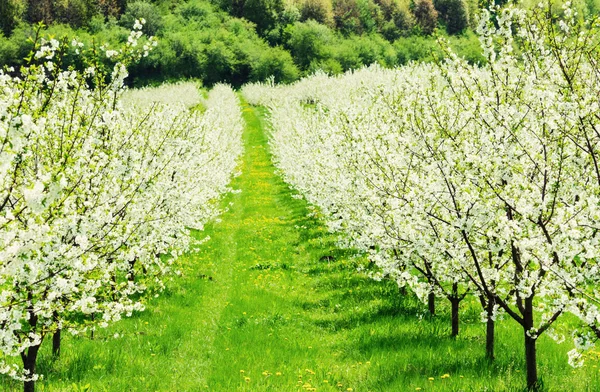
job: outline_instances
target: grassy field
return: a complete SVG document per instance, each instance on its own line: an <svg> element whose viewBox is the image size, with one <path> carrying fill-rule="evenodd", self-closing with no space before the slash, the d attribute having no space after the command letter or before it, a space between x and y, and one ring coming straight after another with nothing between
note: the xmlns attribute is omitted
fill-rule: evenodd
<svg viewBox="0 0 600 392"><path fill-rule="evenodd" d="M263 110L246 106L244 110L247 127L245 134L246 153L240 168L242 174L234 180L232 187L240 191L231 194L223 202L228 211L201 235L212 237L197 254L186 256L182 276L170 283L164 295L150 302L146 311L97 333L93 340L88 337L64 337L62 358L53 361L46 346L41 355L39 369L46 377L37 385L40 391L414 391L520 391L524 384L521 331L510 321L500 322L497 331L497 359L492 365L484 359L484 325L479 322L479 306L471 301L462 315L461 336L455 340L450 337L450 323L447 304L439 302L440 313L432 319L425 314L425 307L410 297L403 297L393 282L376 282L356 272L356 266L369 262L349 251L336 249L334 236L328 233L319 221L276 174L270 158L262 121ZM547 391L600 391L598 357L588 359L585 367L573 370L566 363L570 342L558 345L546 337L539 342L539 370ZM4 391L21 390L21 385L0 378L0 389Z"/></svg>

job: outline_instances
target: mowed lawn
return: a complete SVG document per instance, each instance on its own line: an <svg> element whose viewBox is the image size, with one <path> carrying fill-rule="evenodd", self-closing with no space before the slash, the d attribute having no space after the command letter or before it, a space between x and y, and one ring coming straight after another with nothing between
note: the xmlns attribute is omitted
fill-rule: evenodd
<svg viewBox="0 0 600 392"><path fill-rule="evenodd" d="M174 278L163 295L149 302L146 311L118 323L106 330L96 331L94 338L64 336L62 357L52 361L47 343L41 355L39 369L45 376L38 384L39 391L428 391L522 391L525 383L521 329L508 319L497 326L497 359L493 364L485 360L484 324L480 322L480 308L475 299L468 300L461 315L461 336L455 340L450 337L450 322L447 304L440 300L438 304L439 314L432 318L425 313L426 307L411 296L403 296L394 282L376 282L356 269L361 266L368 271L371 266L366 258L336 247L336 238L326 230L314 212L277 175L268 151L263 109L245 106L244 115L247 122L245 137L246 153L232 187L236 191L223 200L224 214L202 233L197 233L199 238L210 237L197 253L183 257L182 276ZM538 345L539 369L546 391L600 391L598 355L590 355L583 368L573 369L568 366L566 352L572 348L569 336L561 346L544 336ZM20 390L22 385L0 378L0 390Z"/></svg>

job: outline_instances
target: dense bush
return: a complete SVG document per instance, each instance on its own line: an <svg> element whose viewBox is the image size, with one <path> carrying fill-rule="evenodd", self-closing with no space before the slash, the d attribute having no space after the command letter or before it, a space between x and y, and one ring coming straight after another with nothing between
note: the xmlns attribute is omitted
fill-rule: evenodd
<svg viewBox="0 0 600 392"><path fill-rule="evenodd" d="M20 0L4 0L0 2L0 30L6 35L10 35L12 31L15 27L19 20L22 16L25 9L25 4Z"/></svg>
<svg viewBox="0 0 600 392"><path fill-rule="evenodd" d="M435 0L434 5L439 14L440 19L445 23L447 34L457 34L462 32L469 26L469 20L468 7L465 0Z"/></svg>
<svg viewBox="0 0 600 392"><path fill-rule="evenodd" d="M301 69L306 70L312 62L323 60L329 55L328 46L330 46L335 38L333 33L329 28L314 21L310 20L306 22L297 22L286 29L286 47L289 49L297 64Z"/></svg>
<svg viewBox="0 0 600 392"><path fill-rule="evenodd" d="M437 26L438 18L438 13L435 8L433 2L430 0L416 0L414 6L413 13L420 28L423 34L428 35L432 33Z"/></svg>
<svg viewBox="0 0 600 392"><path fill-rule="evenodd" d="M222 9L237 17L242 18L242 17L254 23L258 32L262 35L275 27L280 15L284 9L283 0L219 0L219 4Z"/></svg>
<svg viewBox="0 0 600 392"><path fill-rule="evenodd" d="M333 12L331 2L327 0L304 0L301 5L300 10L300 21L312 20L316 21L322 24L329 25L333 24Z"/></svg>
<svg viewBox="0 0 600 392"><path fill-rule="evenodd" d="M133 25L136 19L143 19L146 21L145 30L148 35L155 35L159 34L163 27L163 19L161 13L156 5L143 1L135 1L127 5L126 12L121 16L119 24L123 27L127 28Z"/></svg>

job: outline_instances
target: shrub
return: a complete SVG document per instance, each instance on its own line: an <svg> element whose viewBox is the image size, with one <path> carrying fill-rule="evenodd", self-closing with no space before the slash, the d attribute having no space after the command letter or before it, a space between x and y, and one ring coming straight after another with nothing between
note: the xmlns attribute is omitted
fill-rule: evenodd
<svg viewBox="0 0 600 392"><path fill-rule="evenodd" d="M343 69L340 63L336 60L332 58L327 59L322 61L312 61L308 69L309 73L314 73L320 70L325 72L331 75L336 75L342 73Z"/></svg>
<svg viewBox="0 0 600 392"><path fill-rule="evenodd" d="M415 25L414 17L408 9L397 5L393 10L390 16L390 20L388 21L382 26L381 31L382 35L391 42L402 36L408 35Z"/></svg>
<svg viewBox="0 0 600 392"><path fill-rule="evenodd" d="M377 31L383 24L384 20L382 11L380 7L371 0L357 0L357 2L359 13L359 21L360 21L362 30L369 33Z"/></svg>
<svg viewBox="0 0 600 392"><path fill-rule="evenodd" d="M414 6L413 13L417 23L420 27L423 34L428 35L432 33L437 26L438 17L438 13L434 7L432 0L416 0Z"/></svg>
<svg viewBox="0 0 600 392"><path fill-rule="evenodd" d="M451 47L460 57L464 57L470 64L483 64L487 61L483 55L483 51L478 36L471 31L469 31L460 36L450 38Z"/></svg>
<svg viewBox="0 0 600 392"><path fill-rule="evenodd" d="M348 34L354 33L359 34L363 31L360 19L361 15L357 1L358 0L335 0L333 4L333 15L335 27L343 33Z"/></svg>
<svg viewBox="0 0 600 392"><path fill-rule="evenodd" d="M257 32L262 35L263 34L274 27L279 18L279 15L284 9L282 0L245 0L243 7L242 15L241 16L256 24Z"/></svg>
<svg viewBox="0 0 600 392"><path fill-rule="evenodd" d="M204 73L204 80L207 86L211 86L223 80L232 80L233 76L237 73L236 70L238 64L236 56L231 47L221 40L215 40L206 46L203 52L203 56L201 62Z"/></svg>
<svg viewBox="0 0 600 392"><path fill-rule="evenodd" d="M463 32L468 27L469 23L468 7L464 0L435 0L435 7L439 14L440 18L446 26L446 31L450 34L457 34Z"/></svg>
<svg viewBox="0 0 600 392"><path fill-rule="evenodd" d="M295 81L299 78L299 71L294 63L290 53L280 48L263 48L254 54L253 58L250 63L251 68L250 81L264 81L271 77L277 83L287 83Z"/></svg>
<svg viewBox="0 0 600 392"><path fill-rule="evenodd" d="M281 26L285 27L285 26L293 24L296 22L301 20L302 15L299 9L293 4L288 4L290 5L285 6L283 11L280 13L280 17L279 21Z"/></svg>
<svg viewBox="0 0 600 392"><path fill-rule="evenodd" d="M56 22L65 23L77 28L87 25L93 15L98 11L97 4L89 0L70 0L66 1L56 1L54 10ZM129 26L130 28L133 24Z"/></svg>
<svg viewBox="0 0 600 392"><path fill-rule="evenodd" d="M207 17L213 12L210 5L206 3L202 2L196 2L192 1L184 4L177 8L177 13L182 17L187 20L201 20Z"/></svg>
<svg viewBox="0 0 600 392"><path fill-rule="evenodd" d="M343 70L346 71L350 69L354 69L358 68L363 65L359 54L356 49L355 45L353 45L352 39L348 39L336 46L337 50L336 49L335 57L342 67Z"/></svg>
<svg viewBox="0 0 600 392"><path fill-rule="evenodd" d="M309 20L311 19L323 24L330 25L333 23L333 12L331 2L328 0L306 0L301 4L300 11L300 20L303 21Z"/></svg>
<svg viewBox="0 0 600 392"><path fill-rule="evenodd" d="M53 22L53 4L52 0L37 0L33 1L28 1L25 13L26 20L32 23L43 22L48 25Z"/></svg>
<svg viewBox="0 0 600 392"><path fill-rule="evenodd" d="M15 64L17 61L17 56L18 48L16 44L11 40L3 36L3 35L0 31L0 64Z"/></svg>
<svg viewBox="0 0 600 392"><path fill-rule="evenodd" d="M393 44L397 54L397 63L400 65L408 63L410 61L433 61L436 56L441 56L441 51L436 41L430 38L419 36L412 36L408 37L403 37L394 42Z"/></svg>
<svg viewBox="0 0 600 392"><path fill-rule="evenodd" d="M128 4L125 12L121 17L119 24L125 28L131 28L134 24L136 19L145 19L146 23L144 29L145 34L151 35L159 35L163 27L163 21L162 14L156 5L142 1L136 1Z"/></svg>
<svg viewBox="0 0 600 392"><path fill-rule="evenodd" d="M286 47L290 50L295 62L301 70L306 70L311 63L320 61L326 58L329 54L328 45L333 41L334 36L329 28L314 21L310 20L306 22L297 22L293 25L286 28L285 33L287 37L286 42Z"/></svg>
<svg viewBox="0 0 600 392"><path fill-rule="evenodd" d="M0 29L4 34L5 36L9 36L18 23L22 17L25 10L25 5L24 1L20 0L2 0L0 3Z"/></svg>
<svg viewBox="0 0 600 392"><path fill-rule="evenodd" d="M97 0L97 4L98 8L103 15L107 17L111 16L116 17L120 15L125 9L126 4L126 0Z"/></svg>

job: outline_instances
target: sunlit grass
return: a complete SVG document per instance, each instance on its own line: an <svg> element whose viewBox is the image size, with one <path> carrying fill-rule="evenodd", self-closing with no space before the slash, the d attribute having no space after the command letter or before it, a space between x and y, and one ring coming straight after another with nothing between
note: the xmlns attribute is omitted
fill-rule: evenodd
<svg viewBox="0 0 600 392"><path fill-rule="evenodd" d="M524 380L521 330L510 320L499 322L497 334L497 360L490 364L485 358L484 326L479 319L480 306L474 301L466 301L461 320L461 334L457 340L451 338L448 305L438 302L439 314L431 319L425 312L425 306L410 296L403 296L392 281L376 282L355 271L359 265L369 268L369 261L351 251L336 249L336 240L316 218L309 217L306 202L292 197L293 192L274 173L257 110L246 110L244 114L249 125L245 136L247 152L240 168L242 173L231 185L242 192L229 195L223 202L229 209L220 220L198 236L211 236L198 253L184 258L183 276L175 278L161 297L150 302L147 310L106 330L97 331L95 337L65 337L61 359L52 360L47 346L42 354L39 370L47 376L38 386L41 391L75 391L89 384L91 391L512 391L523 391ZM566 352L571 348L568 341L560 346L543 336L539 344L539 370L548 391L600 391L598 356L588 359L584 368L573 370L566 364ZM3 380L2 390L19 390L20 385Z"/></svg>

